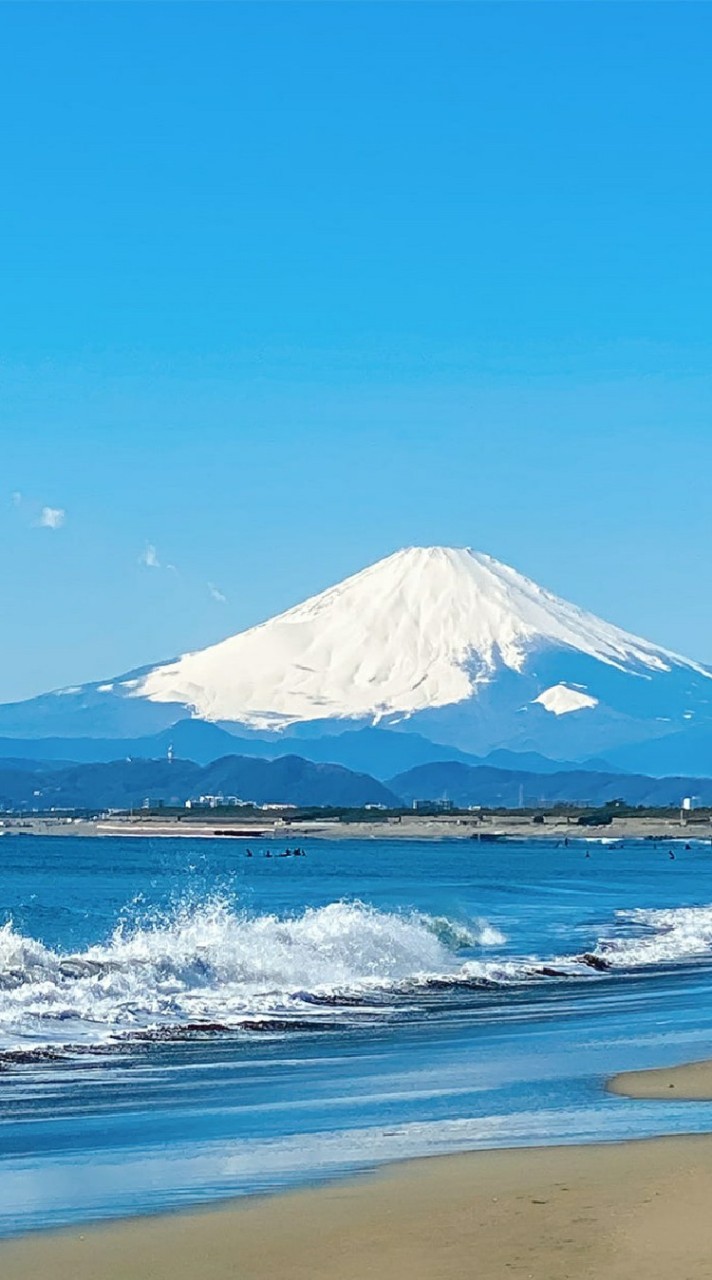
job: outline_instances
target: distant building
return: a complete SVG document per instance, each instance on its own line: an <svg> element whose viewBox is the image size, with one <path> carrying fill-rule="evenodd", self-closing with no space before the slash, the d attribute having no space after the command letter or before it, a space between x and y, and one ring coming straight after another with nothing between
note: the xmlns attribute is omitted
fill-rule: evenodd
<svg viewBox="0 0 712 1280"><path fill-rule="evenodd" d="M448 799L444 798L439 800L425 799L417 799L413 801L412 807L414 811L443 812L450 812L453 808L453 802Z"/></svg>
<svg viewBox="0 0 712 1280"><path fill-rule="evenodd" d="M249 800L245 800L233 795L224 796L221 794L213 795L207 794L201 796L196 800L186 802L186 808L191 808L197 806L206 807L212 809L220 807L241 807L252 806L253 802Z"/></svg>

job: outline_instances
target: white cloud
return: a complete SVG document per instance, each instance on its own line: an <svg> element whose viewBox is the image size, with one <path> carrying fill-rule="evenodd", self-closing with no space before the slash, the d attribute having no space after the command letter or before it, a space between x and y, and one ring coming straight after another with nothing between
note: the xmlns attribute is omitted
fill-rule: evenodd
<svg viewBox="0 0 712 1280"><path fill-rule="evenodd" d="M55 530L61 528L65 522L66 513L64 509L44 506L41 511L38 523L40 527Z"/></svg>
<svg viewBox="0 0 712 1280"><path fill-rule="evenodd" d="M22 504L23 498L23 494L19 491L13 491L11 495L11 499L13 506L18 507Z"/></svg>
<svg viewBox="0 0 712 1280"><path fill-rule="evenodd" d="M208 583L208 591L213 600L220 603L227 603L227 596L213 583Z"/></svg>
<svg viewBox="0 0 712 1280"><path fill-rule="evenodd" d="M147 543L139 558L139 563L145 567L158 569L162 567L155 545Z"/></svg>

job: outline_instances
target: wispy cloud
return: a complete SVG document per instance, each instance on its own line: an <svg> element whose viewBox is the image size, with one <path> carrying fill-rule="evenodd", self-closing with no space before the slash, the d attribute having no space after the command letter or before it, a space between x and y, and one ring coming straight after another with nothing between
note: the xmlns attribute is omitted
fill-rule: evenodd
<svg viewBox="0 0 712 1280"><path fill-rule="evenodd" d="M148 542L139 556L139 563L145 567L149 568L160 569L162 566L158 555L156 546Z"/></svg>
<svg viewBox="0 0 712 1280"><path fill-rule="evenodd" d="M12 492L11 496L11 500L14 507L20 507L23 501L23 496L21 492L16 490Z"/></svg>
<svg viewBox="0 0 712 1280"><path fill-rule="evenodd" d="M219 603L227 603L227 596L213 583L207 583L208 589L210 595L213 600Z"/></svg>
<svg viewBox="0 0 712 1280"><path fill-rule="evenodd" d="M146 543L138 558L138 563L144 567L169 572L179 576L177 567L172 563L161 560L155 545L151 543Z"/></svg>
<svg viewBox="0 0 712 1280"><path fill-rule="evenodd" d="M61 528L65 524L66 513L64 509L44 506L41 511L38 523L39 527L54 530Z"/></svg>

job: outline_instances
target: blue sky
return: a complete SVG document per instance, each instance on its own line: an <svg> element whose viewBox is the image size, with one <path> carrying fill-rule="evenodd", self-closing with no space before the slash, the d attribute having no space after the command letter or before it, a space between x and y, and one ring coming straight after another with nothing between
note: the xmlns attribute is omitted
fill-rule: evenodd
<svg viewBox="0 0 712 1280"><path fill-rule="evenodd" d="M3 202L1 206L0 565L4 607L0 699L109 675L209 642L262 619L404 544L471 544L506 560L558 592L646 636L712 663L712 601L707 572L712 531L712 376L710 368L712 129L709 65L712 7L668 4L4 4L0 13Z"/></svg>

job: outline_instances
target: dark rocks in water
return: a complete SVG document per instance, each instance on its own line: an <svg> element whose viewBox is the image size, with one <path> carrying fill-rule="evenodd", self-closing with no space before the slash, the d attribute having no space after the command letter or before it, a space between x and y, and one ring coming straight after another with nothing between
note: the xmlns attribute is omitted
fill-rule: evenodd
<svg viewBox="0 0 712 1280"><path fill-rule="evenodd" d="M608 961L594 953L585 953L577 958L580 962L597 971L602 972L610 971L611 966Z"/></svg>
<svg viewBox="0 0 712 1280"><path fill-rule="evenodd" d="M308 992L298 992L298 998L302 1002L320 1006L339 1007L361 1007L378 1003L378 994L369 997L343 994L320 994Z"/></svg>
<svg viewBox="0 0 712 1280"><path fill-rule="evenodd" d="M502 984L493 979L482 977L471 977L467 978L456 976L452 978L427 978L422 986L428 991L443 991L452 992L472 990L498 990Z"/></svg>
<svg viewBox="0 0 712 1280"><path fill-rule="evenodd" d="M62 1062L81 1057L102 1059L111 1054L126 1054L126 1042L119 1039L96 1044L70 1043L59 1045L45 1045L29 1047L25 1049L16 1049L0 1052L0 1071L25 1065ZM96 1063L97 1067L101 1067L101 1063Z"/></svg>
<svg viewBox="0 0 712 1280"><path fill-rule="evenodd" d="M289 1031L322 1031L333 1026L333 1024L314 1020L266 1018L261 1020L251 1020L241 1021L236 1029L242 1031L247 1031L265 1033L279 1033Z"/></svg>
<svg viewBox="0 0 712 1280"><path fill-rule="evenodd" d="M0 1053L0 1071L11 1067L36 1063L60 1061L65 1055L63 1052L47 1046L39 1046L29 1049L8 1050Z"/></svg>
<svg viewBox="0 0 712 1280"><path fill-rule="evenodd" d="M244 1020L231 1025L215 1022L191 1023L133 1031L126 1034L123 1041L157 1043L178 1042L206 1035L243 1032L278 1033L289 1031L310 1031L323 1030L327 1024L313 1020L278 1018L266 1018Z"/></svg>
<svg viewBox="0 0 712 1280"><path fill-rule="evenodd" d="M94 1044L71 1043L62 1047L62 1056L85 1056L104 1057L109 1054L120 1054L125 1053L125 1045L121 1038Z"/></svg>
<svg viewBox="0 0 712 1280"><path fill-rule="evenodd" d="M134 1041L165 1042L178 1041L198 1035L216 1033L227 1032L232 1029L224 1024L215 1022L209 1023L191 1023L128 1032L124 1039Z"/></svg>
<svg viewBox="0 0 712 1280"><path fill-rule="evenodd" d="M550 966L543 966L538 971L542 976L554 978L569 978L573 976L571 973L564 970L557 969Z"/></svg>
<svg viewBox="0 0 712 1280"><path fill-rule="evenodd" d="M228 1026L219 1022L202 1022L198 1023L188 1023L177 1029L189 1034L224 1032L231 1030Z"/></svg>

